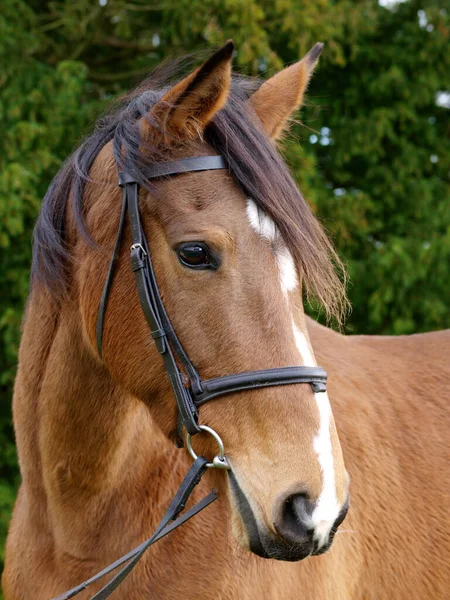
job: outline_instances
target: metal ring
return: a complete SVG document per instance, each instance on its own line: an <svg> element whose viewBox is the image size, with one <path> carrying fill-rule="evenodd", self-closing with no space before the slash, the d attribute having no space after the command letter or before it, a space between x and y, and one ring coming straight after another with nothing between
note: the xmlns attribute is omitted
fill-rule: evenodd
<svg viewBox="0 0 450 600"><path fill-rule="evenodd" d="M199 425L199 428L213 436L218 445L219 449L219 453L214 457L213 462L207 463L206 467L211 468L216 468L229 469L230 466L225 456L224 451L224 446L222 441L220 437L215 430L207 426L203 425ZM195 452L192 447L191 438L191 434L187 433L186 438L186 446L190 454L194 461L198 458L197 454Z"/></svg>

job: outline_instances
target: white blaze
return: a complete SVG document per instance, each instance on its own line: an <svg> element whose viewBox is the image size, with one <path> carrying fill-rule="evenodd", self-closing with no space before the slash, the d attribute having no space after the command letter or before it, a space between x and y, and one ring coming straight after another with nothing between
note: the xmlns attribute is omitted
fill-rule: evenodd
<svg viewBox="0 0 450 600"><path fill-rule="evenodd" d="M279 271L281 286L284 295L287 296L287 293L293 291L298 285L297 271L296 270L293 258L288 248L283 244L276 250L275 255Z"/></svg>
<svg viewBox="0 0 450 600"><path fill-rule="evenodd" d="M340 509L337 499L336 492L334 464L330 431L331 415L331 406L326 392L314 393L320 418L319 430L313 441L313 446L322 470L323 482L322 490L312 515L311 520L316 532L315 536L320 547L326 542L332 526L338 516ZM273 250L278 267L282 292L285 297L299 285L294 260L275 224L270 217L260 210L253 200L247 199L247 215L251 226L258 234L272 245ZM305 335L296 325L292 316L293 333L296 346L299 352L304 366L317 366L312 351Z"/></svg>
<svg viewBox="0 0 450 600"><path fill-rule="evenodd" d="M317 454L323 473L323 487L317 503L312 515L312 520L316 531L315 536L320 546L326 543L332 526L339 514L340 508L336 494L334 463L333 456L330 432L331 408L327 392L315 394L315 396L320 415L320 425L318 434L314 439L314 448Z"/></svg>
<svg viewBox="0 0 450 600"><path fill-rule="evenodd" d="M250 222L251 226L259 236L268 241L272 247L279 271L282 290L284 295L293 290L297 287L298 283L297 273L292 255L282 239L281 235L272 219L261 210L252 199L247 199L247 215Z"/></svg>
<svg viewBox="0 0 450 600"><path fill-rule="evenodd" d="M303 366L316 366L316 362L313 356L312 351L304 333L300 331L300 330L295 323L294 319L292 317L292 326L294 337L295 342L298 350L302 358Z"/></svg>
<svg viewBox="0 0 450 600"><path fill-rule="evenodd" d="M320 424L318 433L312 442L323 474L323 485L322 490L312 515L312 525L315 529L315 535L320 547L326 542L332 526L339 514L340 510L336 494L334 464L330 431L331 408L327 392L314 393L320 416ZM317 366L306 336L301 332L292 318L292 326L296 345L305 366Z"/></svg>
<svg viewBox="0 0 450 600"><path fill-rule="evenodd" d="M247 201L247 213L251 226L258 234L272 244L276 241L279 234L273 220L261 210L259 208L253 200L249 198Z"/></svg>

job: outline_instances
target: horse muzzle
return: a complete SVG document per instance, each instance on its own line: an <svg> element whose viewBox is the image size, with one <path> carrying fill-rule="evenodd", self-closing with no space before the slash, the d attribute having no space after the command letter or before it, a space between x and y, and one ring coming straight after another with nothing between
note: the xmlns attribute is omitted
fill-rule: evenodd
<svg viewBox="0 0 450 600"><path fill-rule="evenodd" d="M331 547L336 531L345 518L349 507L349 498L345 503L335 521L325 525L327 531L320 531L311 523L311 516L315 504L304 494L292 495L285 500L278 511L272 532L265 524L258 522L248 500L238 483L232 471L229 471L229 479L234 501L247 532L249 548L251 552L261 557L293 562L302 560L310 556L317 556L323 554Z"/></svg>

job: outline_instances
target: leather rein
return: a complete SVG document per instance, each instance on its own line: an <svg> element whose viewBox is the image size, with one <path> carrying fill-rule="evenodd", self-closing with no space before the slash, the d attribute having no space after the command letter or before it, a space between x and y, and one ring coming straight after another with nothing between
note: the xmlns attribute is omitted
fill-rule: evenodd
<svg viewBox="0 0 450 600"><path fill-rule="evenodd" d="M89 579L51 600L68 600L121 565L126 564L91 600L105 600L133 569L148 547L194 516L218 498L214 490L199 502L180 516L190 495L208 468L230 469L220 436L212 429L199 423L198 407L215 398L235 392L273 386L303 383L310 384L315 393L326 392L327 373L322 367L293 366L250 371L203 380L183 348L173 328L161 298L151 258L149 247L140 221L139 204L139 184L130 173L123 171L119 173L119 185L123 190L123 199L118 231L99 306L96 329L96 338L98 353L102 357L104 322L109 295L127 214L131 230L132 244L130 250L131 268L134 273L139 300L153 339L164 364L178 408L178 446L183 447L183 427L186 431L186 444L194 461L154 534L146 541ZM223 156L201 156L156 164L146 168L145 175L147 180L197 171L228 169ZM196 455L192 448L190 437L203 431L214 437L219 447L219 452L212 462ZM187 377L188 385L184 383Z"/></svg>

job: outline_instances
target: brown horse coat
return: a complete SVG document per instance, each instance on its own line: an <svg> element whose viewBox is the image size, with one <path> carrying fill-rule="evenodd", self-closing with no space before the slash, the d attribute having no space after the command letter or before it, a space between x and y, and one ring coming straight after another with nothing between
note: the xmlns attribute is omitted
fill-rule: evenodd
<svg viewBox="0 0 450 600"><path fill-rule="evenodd" d="M116 593L117 597L139 600L144 597L167 598L279 599L356 600L447 598L450 585L448 557L450 553L448 455L448 399L450 395L450 380L446 373L450 344L450 331L399 337L342 336L308 320L308 330L319 361L329 371L332 406L351 478L351 509L328 554L299 563L270 562L236 548L231 538L228 506L222 500L151 549L143 562ZM21 373L17 382L15 418L22 432L17 441L28 450L20 459L27 466L30 493L23 485L20 491L8 541L8 563L3 585L7 600L38 598L46 599L91 575L150 534L190 462L159 433L143 407L134 406L127 412L128 436L120 442L129 449L122 485L100 517L99 511L79 509L81 522L73 524L77 537L81 535L89 551L86 556L54 555L51 525L36 447L39 434L39 407L35 404L47 360L41 326L47 326L47 353L55 323L49 299L29 304L23 343L35 358L35 368ZM89 407L89 398L85 398L80 409L87 427L97 407ZM61 468L61 487L69 475ZM106 388L102 398L112 397ZM124 396L117 403L131 401ZM420 363L420 379L416 371ZM158 495L150 500L149 493Z"/></svg>
<svg viewBox="0 0 450 600"><path fill-rule="evenodd" d="M180 339L202 374L209 376L315 359L329 372L329 394L337 428L308 386L289 386L231 395L201 408L200 419L220 431L228 455L261 530L270 537L275 552L283 553L284 542L276 529L285 501L302 490L317 507L324 495L327 468L332 484L327 504L331 517L317 521L327 540L335 517L347 498L348 471L351 477L351 508L328 553L299 562L268 561L248 552L250 535L223 472L209 472L193 496L197 501L212 484L220 491L220 501L153 547L112 597L136 600L148 598L324 600L445 599L450 593L450 546L448 458L449 331L394 338L340 335L304 317L298 279L330 308L340 292L325 259L327 246L309 213L303 213L300 243L314 241L295 254L296 272L286 246L295 230L281 230L290 205L272 207L275 224L262 214L259 227L251 218L252 206L228 174L203 172L161 182L153 195L143 192L144 220L161 292ZM10 528L3 584L6 600L47 600L89 577L150 535L192 461L171 443L176 422L174 402L141 314L124 244L111 294L106 323L104 361L95 351L96 312L118 217L112 144L105 144L90 170L91 177L104 185L88 184L84 197L87 226L106 253L85 243L72 210L65 218L70 253L70 286L60 297L39 281L33 284L26 313L14 397L14 418L22 480ZM211 153L210 143L196 138L228 99L230 45L159 99L151 114L165 125L165 135L144 120L141 133L158 146L169 144L171 157ZM283 128L288 115L299 103L318 54L318 49L276 76L251 97L254 109L267 133L275 138ZM216 275L193 273L179 266L174 249L180 241L201 239L221 253L222 264ZM78 596L85 600L103 585L103 581ZM200 439L194 442L207 454L212 448ZM324 264L314 275L313 265Z"/></svg>

